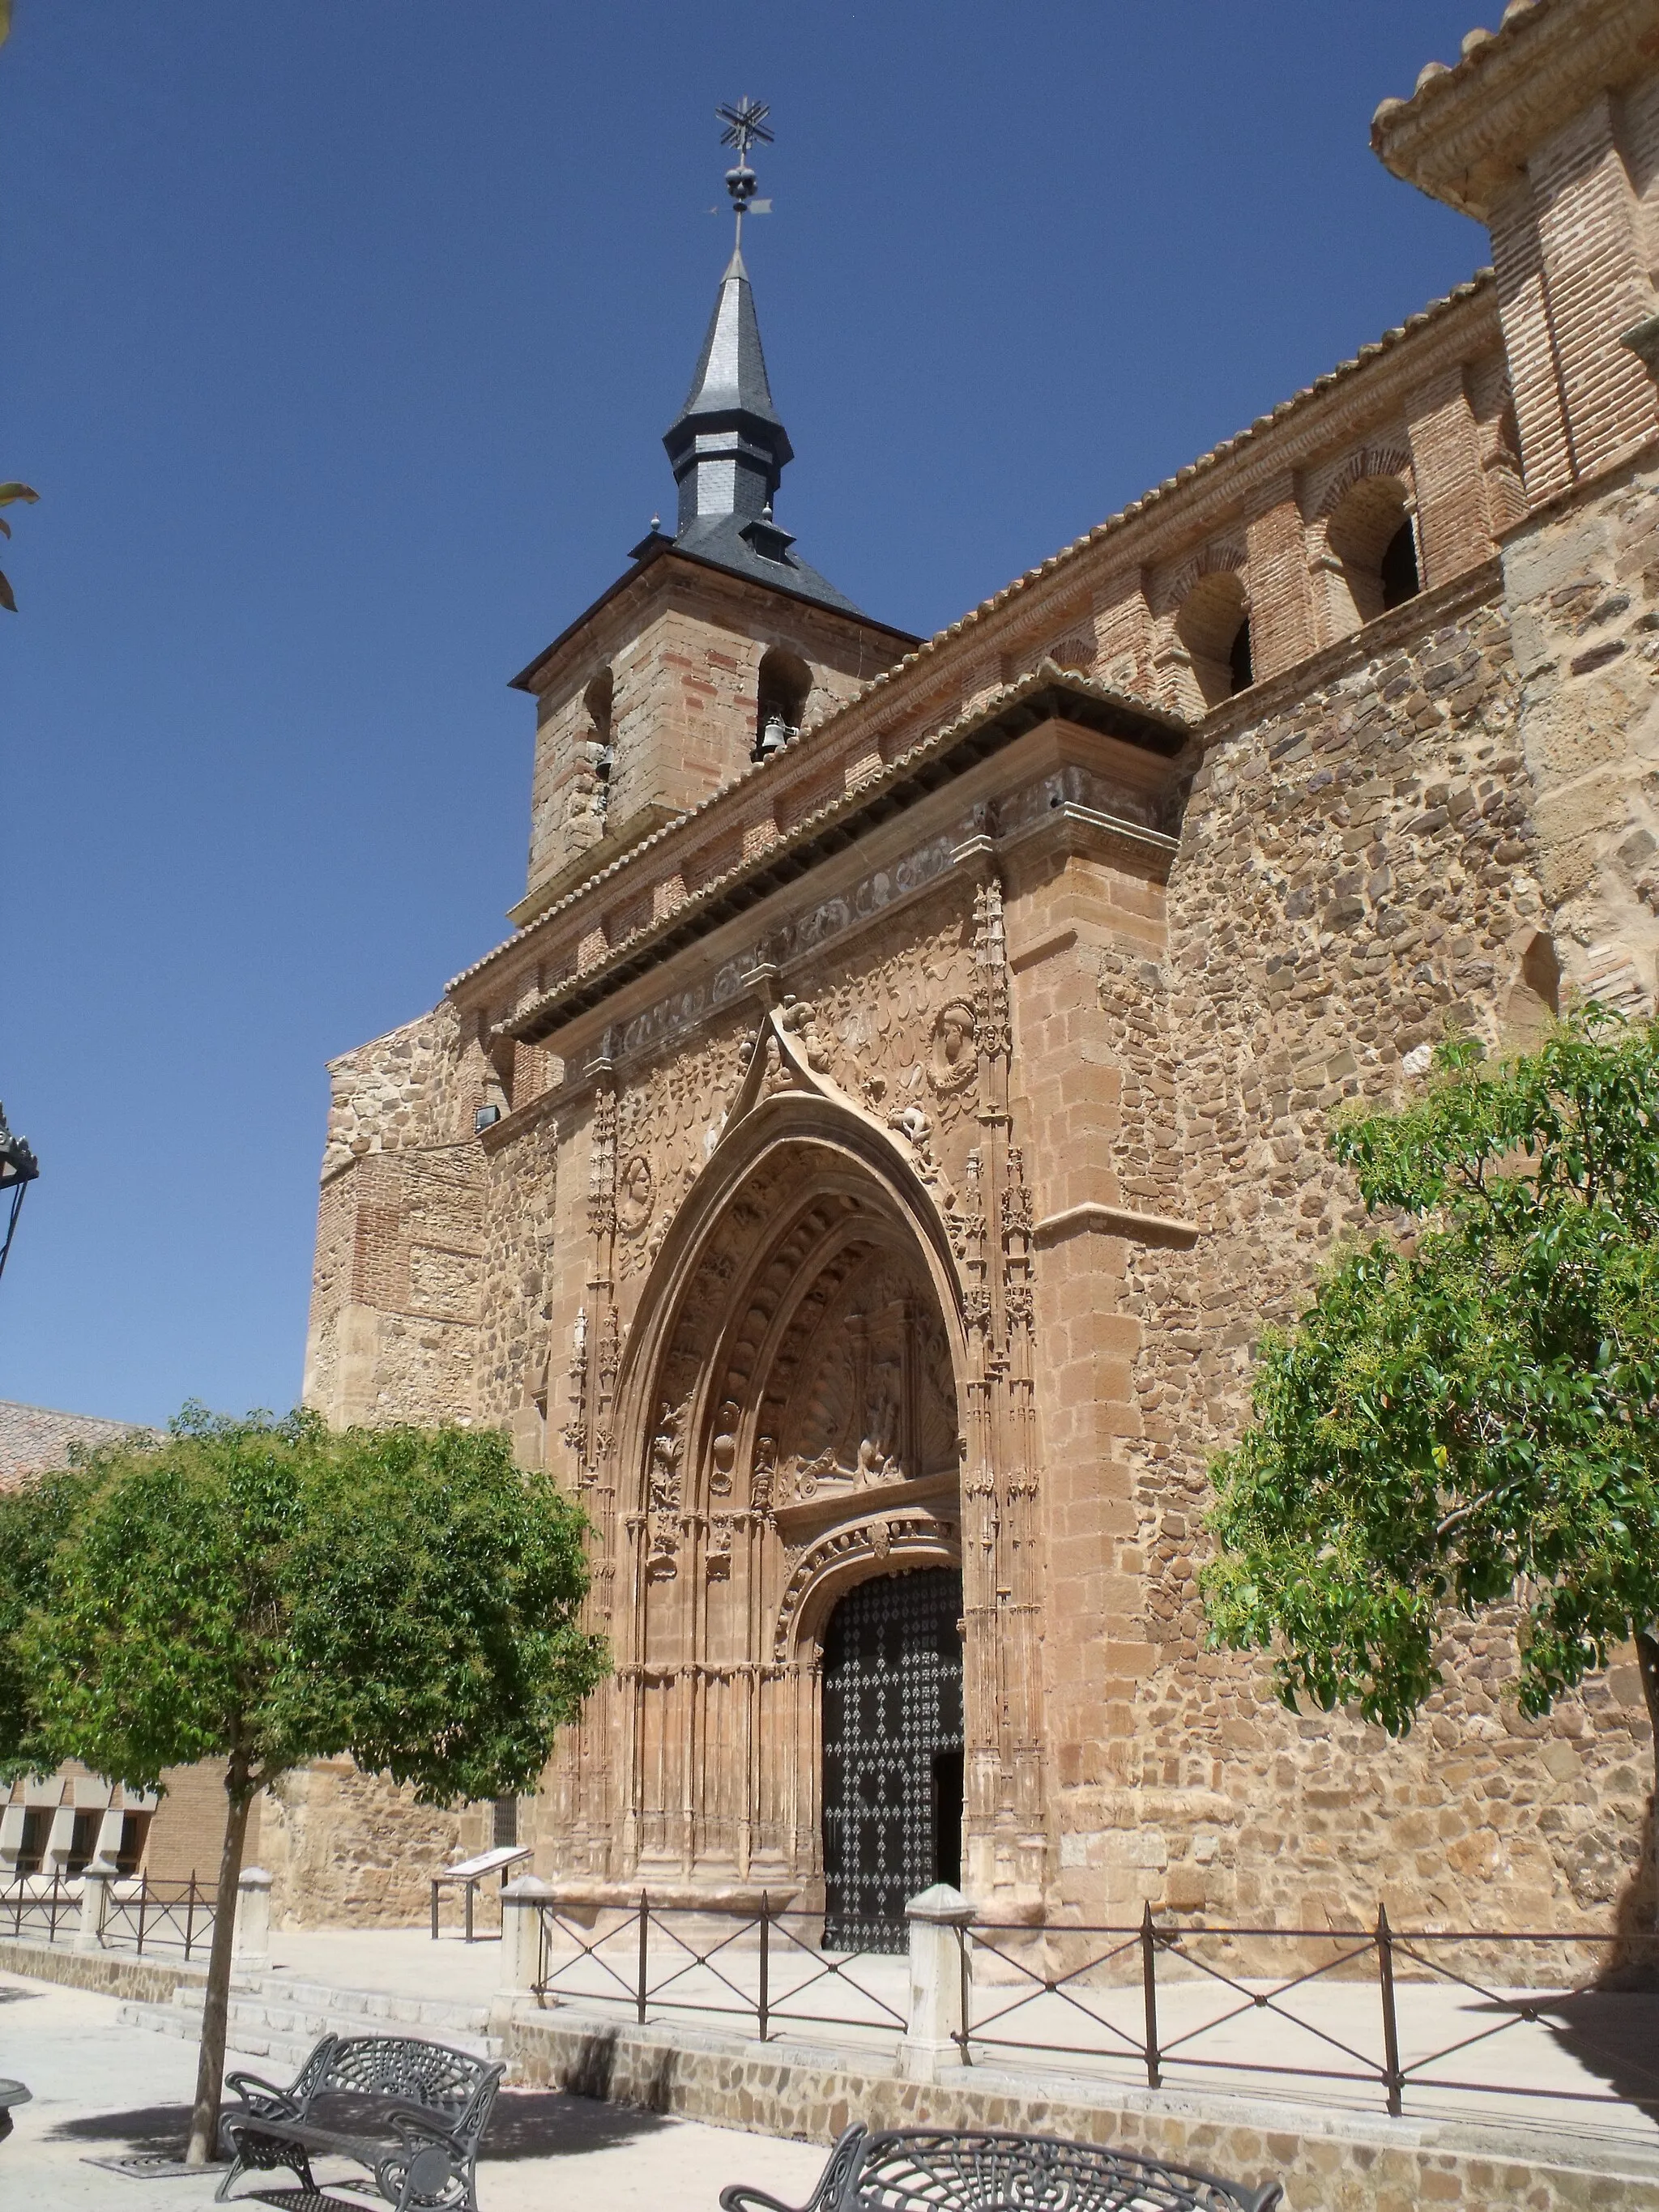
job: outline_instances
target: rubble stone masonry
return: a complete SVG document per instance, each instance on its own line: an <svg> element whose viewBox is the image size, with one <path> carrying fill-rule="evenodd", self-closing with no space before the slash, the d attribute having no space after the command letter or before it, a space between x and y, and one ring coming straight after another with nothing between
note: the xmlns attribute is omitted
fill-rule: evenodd
<svg viewBox="0 0 1659 2212"><path fill-rule="evenodd" d="M1141 1906L1305 1924L1395 1919L1583 1929L1650 1906L1652 1757L1638 1682L1626 1654L1537 1724L1516 1717L1504 1620L1447 1634L1444 1684L1402 1743L1343 1715L1286 1713L1260 1662L1206 1651L1196 1591L1211 1458L1239 1433L1261 1327L1294 1319L1323 1260L1368 1224L1323 1141L1334 1108L1404 1095L1408 1057L1453 1030L1518 1045L1586 995L1647 1012L1659 992L1659 400L1630 329L1658 307L1659 0L1521 0L1373 127L1392 169L1491 226L1495 264L925 643L655 548L518 679L541 701L530 882L514 934L453 981L437 1011L334 1062L306 1394L333 1419L486 1420L580 1499L593 1525L591 1613L617 1663L520 1818L538 1867L595 1905L637 1896L824 1905L823 1640L835 1604L863 1577L945 1565L963 1576L963 1883L984 1910L1020 1921L1138 1918ZM416 1918L439 1856L484 1834L484 1809L434 1817L333 1766L286 1784L262 1844L290 1916ZM802 734L756 759L767 685L787 684Z"/></svg>

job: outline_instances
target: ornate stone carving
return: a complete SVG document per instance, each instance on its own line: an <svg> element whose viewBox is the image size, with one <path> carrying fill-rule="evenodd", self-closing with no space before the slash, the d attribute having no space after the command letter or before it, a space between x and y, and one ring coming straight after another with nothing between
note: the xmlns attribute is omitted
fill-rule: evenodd
<svg viewBox="0 0 1659 2212"><path fill-rule="evenodd" d="M683 1498L682 1466L688 1405L665 1401L652 1443L647 1477L647 1544L646 1571L648 1580L661 1582L676 1577Z"/></svg>
<svg viewBox="0 0 1659 2212"><path fill-rule="evenodd" d="M635 1237L651 1223L656 1188L650 1164L642 1153L635 1153L627 1163L617 1179L617 1218L618 1231L625 1237Z"/></svg>
<svg viewBox="0 0 1659 2212"><path fill-rule="evenodd" d="M935 1018L928 1066L929 1079L936 1094L949 1095L963 1091L975 1080L977 1072L977 1019L975 1009L965 999L954 998L947 1001Z"/></svg>

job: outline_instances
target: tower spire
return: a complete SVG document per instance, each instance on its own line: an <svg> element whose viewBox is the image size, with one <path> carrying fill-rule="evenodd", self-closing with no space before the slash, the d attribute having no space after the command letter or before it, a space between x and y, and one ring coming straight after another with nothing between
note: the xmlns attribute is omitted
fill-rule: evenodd
<svg viewBox="0 0 1659 2212"><path fill-rule="evenodd" d="M735 238L687 398L663 438L679 491L673 546L701 561L843 611L859 612L849 600L793 552L793 538L773 520L772 503L793 449L773 402L742 244L744 217L770 212L771 201L755 198L757 180L748 158L754 145L772 143L766 105L746 97L716 110L725 143L737 156L725 179L734 209ZM652 536L634 550L637 559L662 543L654 521Z"/></svg>
<svg viewBox="0 0 1659 2212"><path fill-rule="evenodd" d="M725 178L735 211L735 240L687 399L664 438L679 489L678 534L722 518L735 517L738 526L770 522L769 507L793 449L772 401L751 290L741 250L744 215L769 212L770 203L754 197L757 180L747 158L753 144L772 143L768 106L746 97L715 111L725 125L720 143L733 147L738 159Z"/></svg>

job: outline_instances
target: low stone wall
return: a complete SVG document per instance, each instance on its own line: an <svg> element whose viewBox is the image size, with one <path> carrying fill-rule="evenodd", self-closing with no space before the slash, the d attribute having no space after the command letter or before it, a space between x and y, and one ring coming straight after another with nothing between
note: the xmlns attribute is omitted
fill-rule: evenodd
<svg viewBox="0 0 1659 2212"><path fill-rule="evenodd" d="M181 1984L205 1981L205 1966L176 1964L108 1951L78 1952L67 1945L51 1946L0 1937L0 1970L130 2000L168 2003Z"/></svg>
<svg viewBox="0 0 1659 2212"><path fill-rule="evenodd" d="M1659 2197L1659 2153L1601 2142L1591 2136L1545 2138L1522 2129L1395 2120L1257 2100L1145 2091L1053 2075L1042 2085L987 2069L949 2069L936 2082L917 2082L824 2047L760 2045L683 2028L637 2027L564 2011L515 2014L497 2022L518 2082L553 2086L613 2103L828 2145L848 2124L1005 2127L1122 2147L1255 2183L1273 2176L1285 2183L1286 2212L1409 2212L1437 2205L1491 2212L1651 2212ZM732 2179L743 2179L738 2153Z"/></svg>

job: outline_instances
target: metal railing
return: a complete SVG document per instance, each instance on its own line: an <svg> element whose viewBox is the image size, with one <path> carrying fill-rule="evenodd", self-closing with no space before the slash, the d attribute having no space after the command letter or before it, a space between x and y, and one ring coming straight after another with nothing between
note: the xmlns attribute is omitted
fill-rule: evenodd
<svg viewBox="0 0 1659 2212"><path fill-rule="evenodd" d="M129 1940L137 1952L179 1951L185 1961L210 1945L215 1917L215 1897L192 1876L184 1882L158 1883L143 1877L106 1884L100 1938L121 1948Z"/></svg>
<svg viewBox="0 0 1659 2212"><path fill-rule="evenodd" d="M56 1875L20 1877L0 1888L0 1930L15 1940L27 1936L56 1942L60 1927L78 1929L81 1910L81 1885Z"/></svg>
<svg viewBox="0 0 1659 2212"><path fill-rule="evenodd" d="M1659 2108L1659 2061L1635 2057L1627 2045L1571 2014L1614 1992L1609 1966L1651 1990L1659 1966L1659 1933L1395 1929L1380 1906L1375 1927L1301 1929L1160 1923L1147 1906L1139 1925L1053 1924L1036 1929L973 1920L957 1928L962 2027L954 2034L964 2065L993 2051L1051 2059L1130 2059L1156 2089L1183 2069L1361 2085L1381 2089L1389 2114L1402 2114L1407 2089ZM1581 2062L1623 2085L1602 2092L1441 2072L1444 2063L1528 2024L1544 2027ZM1419 1996L1425 1983L1473 1998L1495 2016L1431 2048L1422 2048L1420 2008L1402 2039L1401 1982ZM1565 1986L1492 1986L1489 1969L1463 1968L1454 1950L1532 1964L1540 1947L1571 1966L1575 1951L1601 1960L1600 1977ZM1322 2022L1296 2000L1318 1983L1372 1983L1376 2045L1329 2007ZM1230 2026L1267 2014L1286 2043L1308 2060L1218 2046ZM1280 1978L1250 1972L1282 1946L1329 1954ZM1206 1985L1222 2003L1215 2015L1193 2021L1194 1984ZM1160 2023L1160 1996L1189 2014L1189 2025Z"/></svg>
<svg viewBox="0 0 1659 2212"><path fill-rule="evenodd" d="M539 1950L532 1988L538 2002L611 2003L629 2008L641 2026L653 2014L690 2013L752 2021L757 2039L767 2040L781 2029L806 2026L904 2033L907 2014L853 1969L880 1957L890 1972L902 1972L900 1960L867 1952L827 1954L805 1932L822 1926L822 1915L776 1910L765 1894L754 1915L653 1905L642 1893L636 1907L614 1909L613 1924L595 1931L575 1920L569 1906L536 1901ZM811 1990L842 2002L840 2010L805 2009L800 2002Z"/></svg>
<svg viewBox="0 0 1659 2212"><path fill-rule="evenodd" d="M21 1876L0 1888L0 1935L52 1944L76 1942L133 1952L137 1955L173 1953L188 1961L210 1943L215 1916L215 1896L192 1876L185 1881L158 1882L146 1877L55 1876Z"/></svg>

